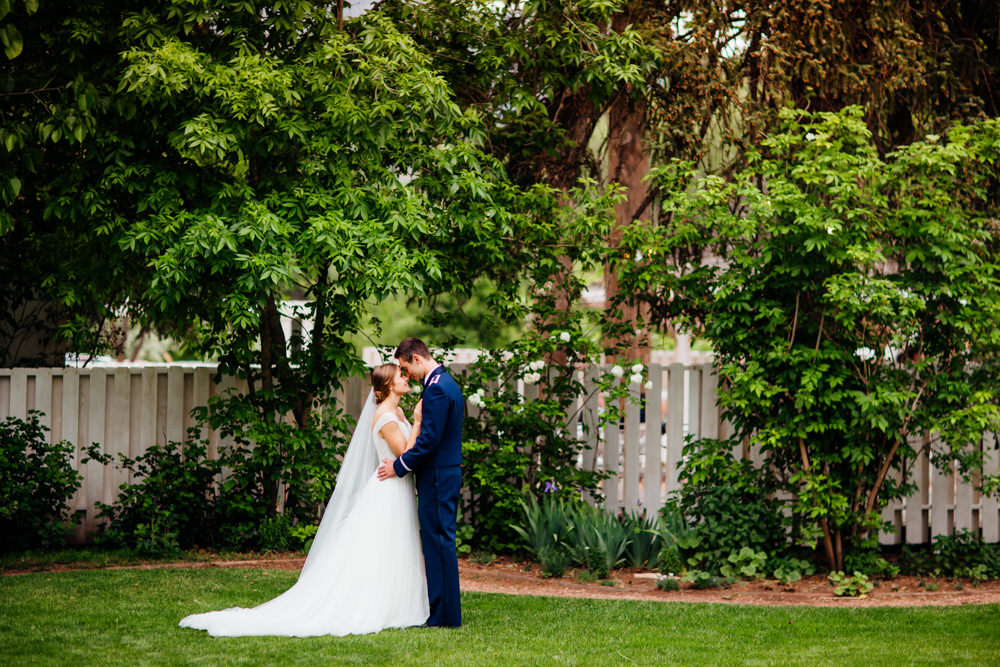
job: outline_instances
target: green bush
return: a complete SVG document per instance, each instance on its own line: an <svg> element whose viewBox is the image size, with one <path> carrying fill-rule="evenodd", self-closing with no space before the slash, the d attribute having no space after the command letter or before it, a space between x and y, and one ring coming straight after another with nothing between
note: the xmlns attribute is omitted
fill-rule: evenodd
<svg viewBox="0 0 1000 667"><path fill-rule="evenodd" d="M995 118L949 127L944 135L931 134L886 153L873 137L865 109L849 105L836 112L783 108L778 125L745 153L745 161L726 177L708 174L698 161L670 161L650 173L649 186L662 197L663 219L630 226L609 258L617 268L621 302L643 303L655 323L694 333L713 342L715 371L721 379L717 400L734 434L727 448L749 442L786 497L794 500L798 529L809 544L819 542L830 569L842 570L854 535L877 534L884 505L913 493L912 462L925 453L943 468L954 463L964 477L972 476L992 453L981 450L981 436L996 425L1000 326L1000 264L997 260L999 121ZM718 567L719 558L743 546L772 551L757 540L728 540L722 549L712 538L705 567ZM1000 476L983 474L983 487L1000 489ZM733 502L737 522L754 512ZM700 262L709 254L719 261Z"/></svg>
<svg viewBox="0 0 1000 667"><path fill-rule="evenodd" d="M559 577L573 564L581 566L598 579L606 579L612 570L622 566L633 558L644 567L650 566L651 559L657 558L661 539L656 530L656 523L639 516L617 517L603 510L578 500L563 500L555 493L548 493L539 501L532 495L520 499L522 522L512 524L512 529L519 535L533 557L541 563L544 577ZM629 551L637 537L644 542L637 550Z"/></svg>
<svg viewBox="0 0 1000 667"><path fill-rule="evenodd" d="M318 524L302 524L291 527L291 532L294 548L299 551L308 552L311 547L318 528Z"/></svg>
<svg viewBox="0 0 1000 667"><path fill-rule="evenodd" d="M747 547L755 553L762 552L768 557L783 555L789 548L789 540L781 510L781 503L772 496L776 484L761 470L756 468L748 461L736 460L732 455L732 442L704 439L689 442L684 449L685 456L680 475L681 487L667 509L661 515L680 512L688 528L676 528L684 533L686 547L678 545L689 566L720 575L724 566L731 565L729 557Z"/></svg>
<svg viewBox="0 0 1000 667"><path fill-rule="evenodd" d="M680 591L680 582L676 578L670 577L666 577L658 580L657 583L657 589L665 591Z"/></svg>
<svg viewBox="0 0 1000 667"><path fill-rule="evenodd" d="M161 556L196 546L244 546L225 543L220 540L219 484L223 465L221 461L206 458L207 444L190 439L182 443L173 442L163 445L154 445L135 458L118 455L117 466L130 472L135 482L122 484L114 504L98 503L99 517L104 520L97 537L98 541L112 545L133 548L146 555ZM107 465L116 465L115 458L99 452L97 444L88 447L88 457Z"/></svg>
<svg viewBox="0 0 1000 667"><path fill-rule="evenodd" d="M272 517L267 517L260 525L258 533L259 537L259 547L266 552L285 552L291 549L295 542L292 532L292 524L288 514L279 514Z"/></svg>
<svg viewBox="0 0 1000 667"><path fill-rule="evenodd" d="M938 535L929 547L904 545L898 563L900 570L905 574L921 576L942 576L968 578L977 581L1000 578L1000 545L985 543L979 534L968 530L958 530L952 535Z"/></svg>
<svg viewBox="0 0 1000 667"><path fill-rule="evenodd" d="M862 540L854 540L852 548L844 555L844 563L847 571L858 571L870 577L876 576L886 579L892 579L900 573L900 567L890 562L884 557L879 549L877 538L873 536Z"/></svg>
<svg viewBox="0 0 1000 667"><path fill-rule="evenodd" d="M530 330L507 348L485 350L459 381L471 409L463 424L463 477L466 489L462 499L462 515L475 530L470 544L476 549L494 552L510 551L519 544L509 518L518 513L524 489L537 496L554 492L579 499L585 496L601 499L600 485L607 472L587 470L576 464L586 445L585 424L578 420L578 401L588 390L604 392L609 409L601 414L601 420L618 419L618 403L629 396L629 384L609 373L599 376L595 386L584 386L576 370L581 366L594 367L599 363L601 349L581 333L582 324L578 314L544 310L544 305L534 304L538 322L547 322L544 328ZM527 401L518 387L519 383L544 387L539 396Z"/></svg>
<svg viewBox="0 0 1000 667"><path fill-rule="evenodd" d="M65 541L68 529L64 523L69 517L69 501L80 486L83 477L72 467L73 445L67 441L51 444L47 442L45 432L50 430L39 423L40 412L31 410L26 421L10 416L0 425L0 530L4 552L42 546L53 546Z"/></svg>

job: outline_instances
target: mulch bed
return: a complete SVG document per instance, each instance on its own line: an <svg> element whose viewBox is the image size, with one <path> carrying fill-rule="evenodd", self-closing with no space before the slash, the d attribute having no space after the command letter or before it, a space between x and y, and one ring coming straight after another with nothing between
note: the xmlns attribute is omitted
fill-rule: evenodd
<svg viewBox="0 0 1000 667"><path fill-rule="evenodd" d="M889 606L898 607L1000 603L1000 580L988 581L975 586L967 581L899 576L891 580L875 582L875 587L864 599L833 596L833 589L825 575L813 575L785 587L775 580L739 581L727 588L698 590L683 582L679 591L661 591L656 588L656 573L628 569L615 571L608 582L580 581L580 570L570 570L561 578L543 578L537 564L502 557L486 564L467 559L460 559L461 587L463 591L578 598L615 599L783 606L792 605L848 607ZM249 560L215 560L110 566L105 569L256 568L298 571L305 558L283 554L270 554ZM77 566L57 565L42 567L4 570L2 575L15 575L43 571L69 571L89 568Z"/></svg>

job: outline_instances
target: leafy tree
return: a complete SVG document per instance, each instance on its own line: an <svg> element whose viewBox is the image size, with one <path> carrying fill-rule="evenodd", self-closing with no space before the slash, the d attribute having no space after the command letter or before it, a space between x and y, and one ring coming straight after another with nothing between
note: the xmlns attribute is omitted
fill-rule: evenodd
<svg viewBox="0 0 1000 667"><path fill-rule="evenodd" d="M499 165L475 147L481 135L476 116L457 107L448 88L416 46L375 13L336 31L329 17L305 2L283 33L269 22L231 10L231 19L206 42L163 31L160 23L138 24L137 31L161 29L152 43L126 51L121 88L163 126L159 138L165 151L177 157L177 167L160 173L144 159L117 165L112 179L154 178L143 210L124 238L128 247L143 256L154 276L134 303L137 317L165 325L218 355L224 367L242 372L251 382L251 399L264 425L290 410L300 428L312 427L312 407L359 365L345 337L359 328L368 305L396 292L434 293L483 275L496 279L519 272L529 250L509 248L506 239L532 238L539 211L551 210L551 193L541 189L525 193L508 184ZM292 292L303 294L308 306L293 315L304 321L303 333L287 341L280 323L282 296ZM262 438L273 445L273 465L261 471L276 500L283 438Z"/></svg>
<svg viewBox="0 0 1000 667"><path fill-rule="evenodd" d="M779 111L786 106L833 112L850 105L861 106L874 141L882 155L927 133L944 131L952 122L1000 114L1000 47L997 3L987 0L932 4L903 1L814 0L792 3L763 1L720 3L697 0L664 4L658 19L667 85L653 90L650 143L661 158L699 159L708 171L726 171L743 166L745 151L779 124Z"/></svg>
<svg viewBox="0 0 1000 667"><path fill-rule="evenodd" d="M476 111L461 108L419 47L375 12L341 26L331 4L297 0L276 2L176 2L157 3L109 2L61 14L47 7L17 23L27 48L7 66L5 83L19 104L2 127L6 174L31 174L11 203L13 227L4 236L7 275L23 263L22 291L4 304L9 313L33 299L51 304L63 334L79 343L96 333L102 317L122 313L220 359L223 371L242 373L249 380L249 396L216 406L204 416L216 428L241 414L259 446L258 472L271 509L278 505L279 481L294 448L323 448L321 433L343 419L333 406L319 418L313 409L361 365L346 337L357 331L370 305L398 292L420 295L467 291L482 278L491 286L484 296L490 307L517 315L522 274L560 265L556 221L574 215L545 187L521 188L510 183L501 164L480 149L485 133ZM306 504L311 494L290 486L284 499L286 507ZM315 438L288 438L282 415ZM280 324L283 314L302 323L288 341ZM307 305L292 313L282 304L287 295L298 295Z"/></svg>
<svg viewBox="0 0 1000 667"><path fill-rule="evenodd" d="M622 280L658 321L678 321L713 340L723 385L718 399L735 428L734 444L747 437L760 451L782 487L791 493L809 537L819 536L830 566L841 570L845 552L878 526L879 513L888 500L902 497L910 490L909 473L925 435L930 439L926 449L937 466L956 461L967 476L982 463L981 433L996 427L1000 292L1000 267L997 263L997 170L1000 124L996 120L952 128L945 139L933 135L880 159L861 109L853 106L840 114L783 111L781 131L768 138L731 183L716 177L695 178L691 163L675 163L656 173L667 214L661 224L633 227L618 250Z"/></svg>
<svg viewBox="0 0 1000 667"><path fill-rule="evenodd" d="M55 340L73 338L78 349L92 349L102 323L114 314L111 306L121 301L135 266L117 246L114 234L124 214L114 200L94 188L115 156L134 147L129 138L149 130L134 114L134 107L116 95L119 53L125 48L121 38L124 3L112 1L70 5L27 1L2 4L0 19L7 43L6 58L0 58L0 96L3 100L0 129L0 343L2 365L62 364L63 348Z"/></svg>

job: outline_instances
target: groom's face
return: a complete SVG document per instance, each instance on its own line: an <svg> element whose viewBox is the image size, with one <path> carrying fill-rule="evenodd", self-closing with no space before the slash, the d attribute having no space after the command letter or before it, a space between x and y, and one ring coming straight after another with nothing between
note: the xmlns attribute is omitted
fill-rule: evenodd
<svg viewBox="0 0 1000 667"><path fill-rule="evenodd" d="M398 358L399 365L400 367L407 377L419 381L423 379L422 366L420 362L422 358L418 355L414 355L412 359L408 361L403 358Z"/></svg>

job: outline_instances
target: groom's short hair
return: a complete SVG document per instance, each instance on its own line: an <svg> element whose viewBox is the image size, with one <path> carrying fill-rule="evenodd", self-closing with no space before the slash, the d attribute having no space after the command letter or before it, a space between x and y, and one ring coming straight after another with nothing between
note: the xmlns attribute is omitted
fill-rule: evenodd
<svg viewBox="0 0 1000 667"><path fill-rule="evenodd" d="M403 340L399 345L394 353L394 357L408 362L412 361L414 355L419 355L427 359L433 358L427 344L415 337L410 337Z"/></svg>

